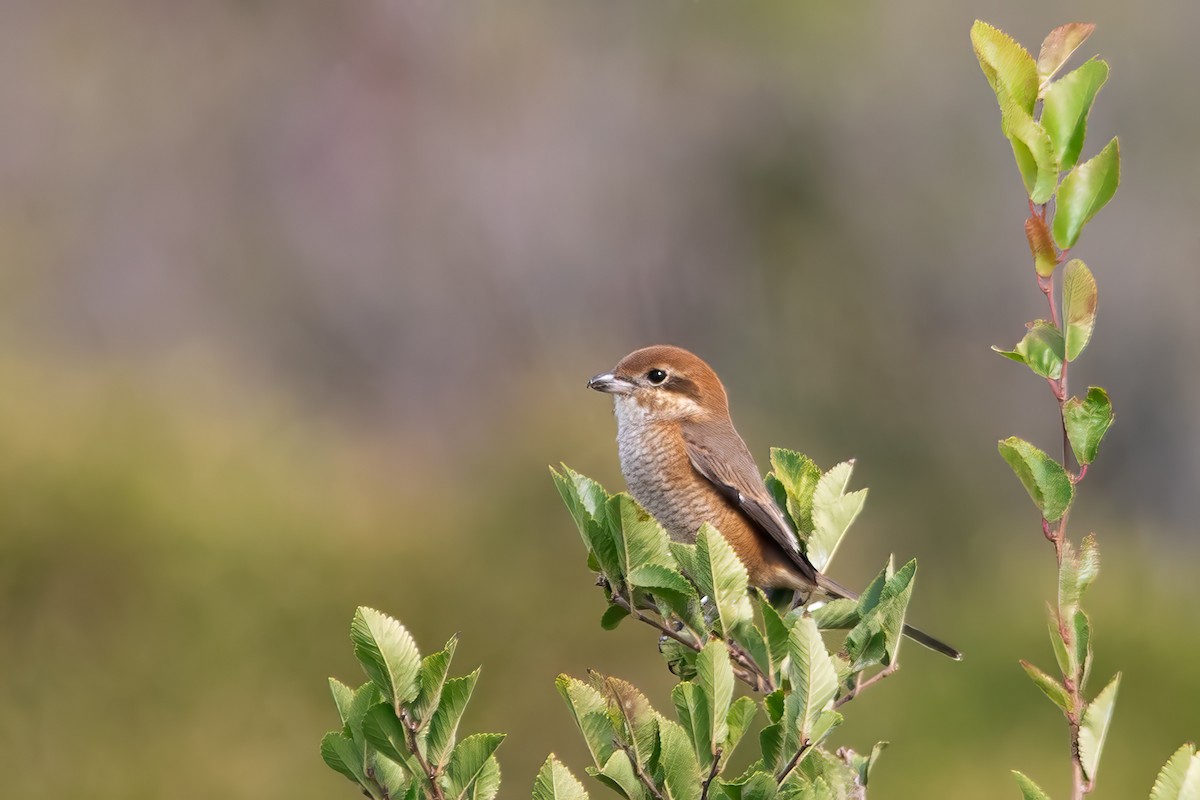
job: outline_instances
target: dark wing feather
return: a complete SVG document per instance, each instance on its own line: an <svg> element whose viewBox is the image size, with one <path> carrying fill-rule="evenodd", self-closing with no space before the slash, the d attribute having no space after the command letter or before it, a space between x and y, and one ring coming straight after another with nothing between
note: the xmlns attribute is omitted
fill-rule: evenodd
<svg viewBox="0 0 1200 800"><path fill-rule="evenodd" d="M693 467L746 515L755 525L772 539L796 566L803 576L817 584L817 572L800 550L798 540L791 526L767 490L757 466L742 439L729 422L719 423L690 421L682 424L682 433L689 459Z"/></svg>

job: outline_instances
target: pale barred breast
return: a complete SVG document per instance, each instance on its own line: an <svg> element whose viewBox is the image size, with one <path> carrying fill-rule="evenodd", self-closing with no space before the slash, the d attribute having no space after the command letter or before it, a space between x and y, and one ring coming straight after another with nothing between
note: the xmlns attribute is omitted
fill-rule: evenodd
<svg viewBox="0 0 1200 800"><path fill-rule="evenodd" d="M702 522L708 521L722 529L729 527L730 519L737 513L717 492L713 486L692 468L677 426L671 422L651 421L639 416L618 414L618 448L622 471L632 496L666 528L671 537L678 541L692 542Z"/></svg>

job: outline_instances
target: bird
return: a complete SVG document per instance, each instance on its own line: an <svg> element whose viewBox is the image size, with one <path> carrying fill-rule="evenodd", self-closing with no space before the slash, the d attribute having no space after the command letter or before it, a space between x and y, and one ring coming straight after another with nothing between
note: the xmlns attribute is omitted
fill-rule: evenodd
<svg viewBox="0 0 1200 800"><path fill-rule="evenodd" d="M612 370L592 376L587 387L613 396L620 466L631 495L661 524L674 541L693 543L703 522L711 523L725 538L745 566L751 584L765 590L789 590L857 601L858 594L818 571L802 551L796 532L769 492L750 451L732 423L726 390L714 370L701 358L679 346L657 345L638 349L621 359ZM925 647L959 661L962 656L956 648L906 624L902 633Z"/></svg>

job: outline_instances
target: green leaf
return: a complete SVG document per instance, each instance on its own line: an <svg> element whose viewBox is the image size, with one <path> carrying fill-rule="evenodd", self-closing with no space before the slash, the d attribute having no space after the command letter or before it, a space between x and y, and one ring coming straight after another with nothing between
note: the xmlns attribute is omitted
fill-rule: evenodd
<svg viewBox="0 0 1200 800"><path fill-rule="evenodd" d="M479 676L479 668L466 676L445 681L439 704L430 721L426 747L428 760L435 765L442 765L455 742L458 726Z"/></svg>
<svg viewBox="0 0 1200 800"><path fill-rule="evenodd" d="M1062 316L1065 327L1065 353L1067 360L1073 361L1079 356L1090 340L1095 323L1097 303L1097 289L1094 277L1085 264L1080 259L1072 259L1064 268L1063 285Z"/></svg>
<svg viewBox="0 0 1200 800"><path fill-rule="evenodd" d="M1054 154L1060 170L1069 170L1076 164L1086 136L1087 119L1096 95L1107 79L1109 71L1107 63L1101 60L1091 60L1052 84L1046 89L1041 120L1042 125L1049 135L1054 147Z"/></svg>
<svg viewBox="0 0 1200 800"><path fill-rule="evenodd" d="M1084 400L1072 397L1064 404L1063 419L1067 434L1077 461L1082 465L1091 464L1095 459L1101 442L1115 419L1109 399L1105 391L1098 387L1090 387Z"/></svg>
<svg viewBox="0 0 1200 800"><path fill-rule="evenodd" d="M814 530L812 515L813 497L818 482L821 476L821 471L811 459L801 453L781 448L772 448L770 457L774 477L784 490L786 498L785 506L802 541Z"/></svg>
<svg viewBox="0 0 1200 800"><path fill-rule="evenodd" d="M1034 204L1048 203L1058 185L1058 168L1054 153L1054 147L1048 133L1025 109L1010 101L1001 104L1002 112L1001 126L1003 134L1009 139L1027 193Z"/></svg>
<svg viewBox="0 0 1200 800"><path fill-rule="evenodd" d="M1054 75L1076 50L1094 31L1095 25L1091 23L1068 23L1054 28L1043 42L1037 62L1037 69L1040 86L1044 88Z"/></svg>
<svg viewBox="0 0 1200 800"><path fill-rule="evenodd" d="M727 719L732 702L734 683L734 677L728 649L724 642L717 640L711 640L702 648L696 663L698 681L704 690L710 706L708 715L711 722L710 735L709 739L714 749L723 747L729 733Z"/></svg>
<svg viewBox="0 0 1200 800"><path fill-rule="evenodd" d="M1025 221L1025 230L1033 259L1036 273L1043 278L1051 277L1058 264L1058 255L1048 226L1043 218L1037 215L1031 215Z"/></svg>
<svg viewBox="0 0 1200 800"><path fill-rule="evenodd" d="M775 800L779 790L773 775L765 772L755 772L746 780L741 789L741 800Z"/></svg>
<svg viewBox="0 0 1200 800"><path fill-rule="evenodd" d="M351 740L340 731L329 731L321 740L320 750L322 758L328 766L356 783L361 783L360 778L364 777L359 752Z"/></svg>
<svg viewBox="0 0 1200 800"><path fill-rule="evenodd" d="M501 780L501 772L497 758L494 755L488 758L474 783L469 789L467 796L467 800L493 800L498 793Z"/></svg>
<svg viewBox="0 0 1200 800"><path fill-rule="evenodd" d="M1090 635L1090 621L1085 612L1078 610L1074 613L1073 624L1073 657L1080 670L1079 688L1081 692L1086 688L1087 680L1089 676L1093 653Z"/></svg>
<svg viewBox="0 0 1200 800"><path fill-rule="evenodd" d="M1079 733L1080 761L1088 781L1095 781L1101 753L1112 717L1116 697L1122 673L1117 673L1110 682L1088 705L1083 715Z"/></svg>
<svg viewBox="0 0 1200 800"><path fill-rule="evenodd" d="M1018 662L1041 691L1070 718L1073 705L1069 693L1059 682L1029 662L1022 659Z"/></svg>
<svg viewBox="0 0 1200 800"><path fill-rule="evenodd" d="M346 729L354 742L360 747L364 741L362 728L364 720L370 708L379 703L383 698L379 690L373 682L368 681L353 692L346 713L345 723Z"/></svg>
<svg viewBox="0 0 1200 800"><path fill-rule="evenodd" d="M656 713L646 698L634 685L618 678L608 677L604 679L604 687L608 695L610 714L617 726L618 732L618 739L628 744L638 765L643 767L647 765L653 753L657 735Z"/></svg>
<svg viewBox="0 0 1200 800"><path fill-rule="evenodd" d="M848 629L853 627L861 621L858 601L843 598L828 601L816 608L811 609L811 614L821 630L840 629Z"/></svg>
<svg viewBox="0 0 1200 800"><path fill-rule="evenodd" d="M1065 354L1063 334L1052 323L1042 320L1036 320L1027 324L1027 333L1012 351L1005 351L993 346L993 350L1009 359L1026 364L1034 372L1040 376L1057 380L1061 375Z"/></svg>
<svg viewBox="0 0 1200 800"><path fill-rule="evenodd" d="M601 485L563 465L563 475L551 468L552 476L562 498L573 518L589 553L589 563L595 561L595 567L606 576L610 583L619 586L623 578L617 551L617 546L610 531L607 516L607 504L610 496Z"/></svg>
<svg viewBox="0 0 1200 800"><path fill-rule="evenodd" d="M669 537L659 524L630 496L623 493L610 498L607 505L607 514L611 536L616 545L622 574L626 576L635 569L649 565L656 565L674 569L675 565L669 546Z"/></svg>
<svg viewBox="0 0 1200 800"><path fill-rule="evenodd" d="M750 697L741 697L732 703L727 717L728 733L724 747L724 759L728 760L729 756L738 745L749 728L757 713L757 705Z"/></svg>
<svg viewBox="0 0 1200 800"><path fill-rule="evenodd" d="M697 757L685 732L678 724L659 717L657 724L659 736L660 748L657 773L661 774L661 780L656 781L661 785L665 800L698 800L700 793L700 777Z"/></svg>
<svg viewBox="0 0 1200 800"><path fill-rule="evenodd" d="M613 741L617 733L608 714L608 705L601 693L584 682L561 673L556 680L556 688L565 701L583 736L596 767L602 767L609 759L613 752Z"/></svg>
<svg viewBox="0 0 1200 800"><path fill-rule="evenodd" d="M1050 800L1049 796L1044 793L1033 781L1018 771L1013 771L1013 774L1017 781L1022 792L1023 800Z"/></svg>
<svg viewBox="0 0 1200 800"><path fill-rule="evenodd" d="M679 572L674 568L658 565L644 565L630 572L627 580L634 588L648 590L653 595L662 615L673 614L695 631L705 632L707 628L700 605L700 599L694 586Z"/></svg>
<svg viewBox="0 0 1200 800"><path fill-rule="evenodd" d="M354 693L353 689L334 678L331 677L328 679L331 692L343 723L345 725L348 721L348 714Z"/></svg>
<svg viewBox="0 0 1200 800"><path fill-rule="evenodd" d="M695 547L695 571L692 576L703 595L708 597L717 612L714 627L720 636L730 636L742 625L751 621L752 612L748 596L748 577L744 566L723 536L711 525L704 523L699 530Z"/></svg>
<svg viewBox="0 0 1200 800"><path fill-rule="evenodd" d="M998 443L999 452L1012 469L1046 520L1052 522L1059 520L1073 501L1074 487L1062 466L1037 447L1017 437L1011 437Z"/></svg>
<svg viewBox="0 0 1200 800"><path fill-rule="evenodd" d="M817 718L832 702L837 692L838 684L837 672L825 646L814 620L808 616L800 616L792 625L790 635L790 647L791 663L789 674L792 686L792 696L798 699L799 713L796 721L801 741L812 738L812 728Z"/></svg>
<svg viewBox="0 0 1200 800"><path fill-rule="evenodd" d="M867 496L867 489L846 493L854 463L851 459L837 465L821 476L814 491L812 499L812 517L814 529L807 542L806 553L809 560L819 572L825 572L844 534L861 511Z"/></svg>
<svg viewBox="0 0 1200 800"><path fill-rule="evenodd" d="M1082 595L1098 575L1100 566L1098 549L1094 535L1089 534L1082 540L1080 552L1076 554L1069 542L1064 542L1059 572L1059 609L1068 619L1078 607Z"/></svg>
<svg viewBox="0 0 1200 800"><path fill-rule="evenodd" d="M362 722L362 733L366 742L373 749L402 764L407 764L411 761L410 749L403 724L395 715L389 703L378 703L369 709Z"/></svg>
<svg viewBox="0 0 1200 800"><path fill-rule="evenodd" d="M625 607L614 605L610 605L603 614L599 623L604 630L614 630L622 620L629 616L629 612Z"/></svg>
<svg viewBox="0 0 1200 800"><path fill-rule="evenodd" d="M412 778L413 774L398 763L387 757L377 752L368 752L365 761L365 769L370 777L386 791L384 797L395 798L403 797L406 789L414 782Z"/></svg>
<svg viewBox="0 0 1200 800"><path fill-rule="evenodd" d="M886 741L876 742L869 754L864 756L851 751L847 752L848 757L847 764L856 774L856 784L866 788L869 784L869 776L882 751L890 744Z"/></svg>
<svg viewBox="0 0 1200 800"><path fill-rule="evenodd" d="M446 644L444 649L423 659L419 672L419 689L417 697L412 706L413 717L423 725L428 722L440 699L450 664L457 646L457 637L452 637Z"/></svg>
<svg viewBox="0 0 1200 800"><path fill-rule="evenodd" d="M622 750L615 750L601 769L588 771L615 791L620 793L629 800L645 800L649 795L639 780L632 764L627 754Z"/></svg>
<svg viewBox="0 0 1200 800"><path fill-rule="evenodd" d="M851 672L858 672L876 664L888 665L894 662L902 638L905 615L911 596L917 565L915 560L910 560L905 566L884 581L869 612L861 612L861 621L847 636L845 648L852 661ZM884 569L885 577L890 569Z"/></svg>
<svg viewBox="0 0 1200 800"><path fill-rule="evenodd" d="M551 754L540 769L536 777L531 800L588 800L588 795L581 783L576 779L569 769L560 763L555 755Z"/></svg>
<svg viewBox="0 0 1200 800"><path fill-rule="evenodd" d="M418 691L418 674L420 667L420 655L410 633L395 619L372 608L360 607L356 610L351 627L351 634L355 655L366 673L392 705L398 716L402 705L416 698Z"/></svg>
<svg viewBox="0 0 1200 800"><path fill-rule="evenodd" d="M1064 250L1074 247L1083 228L1113 197L1118 187L1120 178L1120 159L1118 139L1114 137L1095 157L1075 167L1063 180L1059 188L1052 230L1057 245Z"/></svg>
<svg viewBox="0 0 1200 800"><path fill-rule="evenodd" d="M770 666L772 670L782 664L788 653L789 630L779 613L770 602L765 594L760 590L756 593L759 601L759 608L763 622L763 630L770 658Z"/></svg>
<svg viewBox="0 0 1200 800"><path fill-rule="evenodd" d="M1159 772L1148 800L1200 800L1200 755L1193 744L1188 743L1183 745L1176 751Z"/></svg>
<svg viewBox="0 0 1200 800"><path fill-rule="evenodd" d="M690 682L679 682L672 691L672 698L679 721L688 734L699 759L702 768L710 768L715 749L712 743L712 722L710 717L711 711L707 692L700 685Z"/></svg>
<svg viewBox="0 0 1200 800"><path fill-rule="evenodd" d="M471 735L465 738L454 748L445 771L450 788L449 797L458 798L465 798L474 783L484 771L488 761L505 738L505 734L495 734L482 733Z"/></svg>
<svg viewBox="0 0 1200 800"><path fill-rule="evenodd" d="M1031 55L1010 37L992 26L977 20L971 28L972 45L986 78L993 89L1003 110L1006 99L1010 99L1028 114L1032 114L1037 97L1038 83L1037 67Z"/></svg>
<svg viewBox="0 0 1200 800"><path fill-rule="evenodd" d="M1047 604L1048 629L1051 642L1060 671L1063 675L1075 675L1075 668L1072 663L1070 654L1059 628L1058 616L1054 608Z"/></svg>
<svg viewBox="0 0 1200 800"><path fill-rule="evenodd" d="M660 638L659 650L667 664L669 671L674 675L685 681L693 680L696 675L696 665L697 651L671 638Z"/></svg>

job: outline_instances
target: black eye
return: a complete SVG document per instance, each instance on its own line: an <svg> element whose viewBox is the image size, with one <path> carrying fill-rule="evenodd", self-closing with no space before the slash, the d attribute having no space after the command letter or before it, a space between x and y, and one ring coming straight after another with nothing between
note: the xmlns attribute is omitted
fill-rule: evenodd
<svg viewBox="0 0 1200 800"><path fill-rule="evenodd" d="M655 368L647 372L646 377L652 384L657 385L662 384L667 379L668 375L664 370Z"/></svg>

